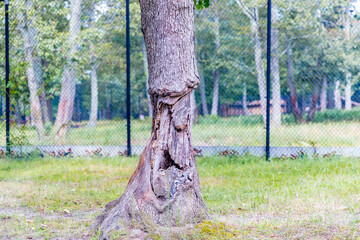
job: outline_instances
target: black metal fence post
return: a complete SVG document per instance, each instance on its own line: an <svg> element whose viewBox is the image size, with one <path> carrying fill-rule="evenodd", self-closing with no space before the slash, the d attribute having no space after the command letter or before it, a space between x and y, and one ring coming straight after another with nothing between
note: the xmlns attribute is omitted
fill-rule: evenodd
<svg viewBox="0 0 360 240"><path fill-rule="evenodd" d="M5 74L6 94L6 151L9 156L10 154L10 103L10 90L8 85L9 85L10 70L9 53L9 0L5 0L5 66L6 66L5 70Z"/></svg>
<svg viewBox="0 0 360 240"><path fill-rule="evenodd" d="M126 50L127 70L127 155L131 157L131 105L130 86L130 19L129 4L129 0L126 0Z"/></svg>
<svg viewBox="0 0 360 240"><path fill-rule="evenodd" d="M266 83L267 87L267 91L266 98L267 96L266 107L266 161L269 161L270 157L270 102L271 72L271 22L271 15L272 17L271 12L272 9L271 4L271 0L268 0L268 4L267 23L267 81Z"/></svg>

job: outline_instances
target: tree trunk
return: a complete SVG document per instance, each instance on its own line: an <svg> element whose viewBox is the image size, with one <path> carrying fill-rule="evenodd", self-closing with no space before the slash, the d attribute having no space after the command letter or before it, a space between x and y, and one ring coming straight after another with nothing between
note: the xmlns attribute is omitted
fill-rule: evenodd
<svg viewBox="0 0 360 240"><path fill-rule="evenodd" d="M273 99L272 103L273 107L272 116L273 126L277 127L281 126L281 94L280 75L279 64L278 41L278 30L276 25L279 17L278 16L278 9L276 5L274 5L272 9L273 22L274 26L271 31L272 31L271 43L272 47L273 54L272 55L272 78L273 76L272 83L272 89L273 87L272 94Z"/></svg>
<svg viewBox="0 0 360 240"><path fill-rule="evenodd" d="M219 83L220 73L219 69L214 69L213 72L214 85L213 88L213 97L212 102L211 115L218 115L219 95ZM218 11L217 6L214 6L215 10L214 17L214 23L215 43L215 56L219 58L219 54L220 40L220 32L219 15Z"/></svg>
<svg viewBox="0 0 360 240"><path fill-rule="evenodd" d="M266 92L265 77L264 70L262 62L262 52L260 39L259 34L258 9L254 7L253 12L253 18L251 18L251 29L253 37L254 47L255 60L257 76L259 91L261 106L264 123L266 122Z"/></svg>
<svg viewBox="0 0 360 240"><path fill-rule="evenodd" d="M70 127L70 123L73 113L76 88L76 62L73 62L72 59L75 55L77 51L77 39L80 33L81 21L81 6L82 0L70 0L71 12L70 26L69 30L70 34L70 50L64 70L63 75L61 87L60 99L58 107L57 115L53 130L59 140L66 135Z"/></svg>
<svg viewBox="0 0 360 240"><path fill-rule="evenodd" d="M301 107L302 113L305 113L306 109L306 103L307 105L306 100L306 85L304 82L302 85L302 109Z"/></svg>
<svg viewBox="0 0 360 240"><path fill-rule="evenodd" d="M218 111L219 95L219 70L214 70L213 73L214 84L213 89L213 95L212 102L211 115L218 115Z"/></svg>
<svg viewBox="0 0 360 240"><path fill-rule="evenodd" d="M290 42L287 48L287 77L290 94L291 101L292 111L297 123L303 123L302 112L299 106L298 101L298 96L296 87L294 79L293 65L292 54L291 44Z"/></svg>
<svg viewBox="0 0 360 240"><path fill-rule="evenodd" d="M34 22L28 16L24 15L22 11L18 11L17 15L19 22L19 26L20 32L24 41L25 54L27 65L27 69L28 85L30 93L30 104L32 116L32 121L34 122L37 132L38 136L38 140L41 141L46 132L45 133L45 129L42 115L43 111L39 96L39 90L41 89L42 79L42 74L41 61L36 51L37 43L36 37L38 32L34 26ZM32 12L33 5L33 1L26 1L25 8L26 13Z"/></svg>
<svg viewBox="0 0 360 240"><path fill-rule="evenodd" d="M351 90L352 86L351 81L351 75L348 71L346 74L346 78L345 95L345 110L351 110L352 106L351 95Z"/></svg>
<svg viewBox="0 0 360 240"><path fill-rule="evenodd" d="M94 227L100 229L104 237L113 229L122 229L126 226L157 224L165 226L177 226L189 223L197 223L207 218L207 212L200 189L197 169L191 141L191 105L190 100L192 92L199 82L195 54L194 31L194 0L155 0L151 1L145 0L140 0L143 33L144 33L149 65L149 91L154 109L151 139L141 156L139 165L130 180L127 188L121 198L108 204L105 210L96 220Z"/></svg>
<svg viewBox="0 0 360 240"><path fill-rule="evenodd" d="M314 81L316 82L313 82L313 89L312 96L310 104L310 109L308 115L308 119L309 121L313 121L315 116L315 114L318 110L319 92L319 85L318 81Z"/></svg>
<svg viewBox="0 0 360 240"><path fill-rule="evenodd" d="M209 114L207 105L206 96L205 80L202 75L201 73L200 75L200 82L199 86L201 101L202 108L202 112L203 116L205 116Z"/></svg>
<svg viewBox="0 0 360 240"><path fill-rule="evenodd" d="M320 100L320 108L322 112L326 110L327 106L327 78L324 74L323 79L321 91Z"/></svg>
<svg viewBox="0 0 360 240"><path fill-rule="evenodd" d="M250 19L251 25L251 30L253 39L254 47L254 51L255 61L257 76L259 91L260 100L262 112L264 123L266 122L266 92L265 75L263 66L262 61L262 52L260 39L259 32L260 30L258 8L255 8L257 7L251 9L246 6L242 0L236 0L237 3L242 10L245 15Z"/></svg>
<svg viewBox="0 0 360 240"><path fill-rule="evenodd" d="M335 84L334 96L335 106L336 109L341 109L342 107L341 99L340 86L340 82L338 79Z"/></svg>
<svg viewBox="0 0 360 240"><path fill-rule="evenodd" d="M346 80L345 91L345 110L351 110L352 105L351 100L351 90L352 86L351 79L351 74L349 70L345 73ZM345 19L345 27L344 27L346 38L346 45L348 46L350 43L350 32L351 34L350 27L350 7L348 7L346 8Z"/></svg>
<svg viewBox="0 0 360 240"><path fill-rule="evenodd" d="M90 127L95 127L97 123L98 105L98 89L97 70L97 66L95 62L95 57L93 57L94 62L92 64L91 74L90 79L91 77L91 108L90 117L89 121L87 125Z"/></svg>
<svg viewBox="0 0 360 240"><path fill-rule="evenodd" d="M90 62L91 68L90 78L91 84L91 109L90 114L89 121L87 125L89 127L95 127L97 123L98 111L98 89L97 70L98 66L95 48L93 41L90 41L90 51L92 56L91 57L91 64ZM90 28L94 28L95 16L95 2L93 2L93 8L91 12L91 15L89 19L89 24Z"/></svg>
<svg viewBox="0 0 360 240"><path fill-rule="evenodd" d="M243 85L243 97L242 101L243 105L243 112L244 116L247 116L248 114L247 99L247 89L246 82L244 82Z"/></svg>

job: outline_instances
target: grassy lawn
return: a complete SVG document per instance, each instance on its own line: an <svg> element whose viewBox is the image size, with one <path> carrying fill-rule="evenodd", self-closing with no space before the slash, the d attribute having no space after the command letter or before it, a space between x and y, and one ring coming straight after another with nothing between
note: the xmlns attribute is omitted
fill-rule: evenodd
<svg viewBox="0 0 360 240"><path fill-rule="evenodd" d="M337 157L289 160L273 160L270 164L261 159L247 156L238 158L210 157L198 158L198 166L203 194L213 220L183 229L156 229L148 235L149 239L320 239L360 239L360 159L342 158ZM61 159L48 157L44 159L14 160L0 159L0 239L97 239L88 228L106 204L120 196L137 164L138 158L87 158ZM138 232L127 232L114 238L128 239L137 236Z"/></svg>
<svg viewBox="0 0 360 240"><path fill-rule="evenodd" d="M360 147L360 123L352 121L345 121L343 122L334 122L312 123L301 125L284 123L281 127L271 127L271 146L307 146L342 147ZM193 142L195 146L265 146L265 130L263 124L259 121L250 117L213 118L209 117L201 120L193 128ZM56 144L77 145L126 145L127 138L126 131L126 121L122 120L116 121L100 121L96 127L91 128L87 127L85 122L76 125L71 129L67 138L61 142L56 142L54 136L49 136L42 142L38 142L35 128L31 127L21 130L17 128L12 129L14 144L33 145L52 145ZM151 128L151 121L148 119L144 121L133 120L132 125L132 145L145 146L150 136ZM5 145L5 138L0 138L0 145ZM1 130L4 137L3 126Z"/></svg>

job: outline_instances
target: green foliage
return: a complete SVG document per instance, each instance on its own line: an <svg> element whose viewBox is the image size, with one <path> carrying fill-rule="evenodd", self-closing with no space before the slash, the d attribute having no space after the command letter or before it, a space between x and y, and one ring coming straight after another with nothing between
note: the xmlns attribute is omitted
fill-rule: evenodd
<svg viewBox="0 0 360 240"><path fill-rule="evenodd" d="M204 9L209 7L210 5L210 0L194 0L194 3L197 9Z"/></svg>
<svg viewBox="0 0 360 240"><path fill-rule="evenodd" d="M332 123L339 122L347 122L351 121L358 122L360 121L360 107L357 107L347 111L337 109L322 111L324 112L317 112L315 115L314 122L320 123L329 122L334 122Z"/></svg>

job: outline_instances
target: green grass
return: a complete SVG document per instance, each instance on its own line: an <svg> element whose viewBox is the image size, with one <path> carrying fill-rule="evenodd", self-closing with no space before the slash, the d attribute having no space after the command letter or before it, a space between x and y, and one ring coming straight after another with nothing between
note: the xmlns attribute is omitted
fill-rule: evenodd
<svg viewBox="0 0 360 240"><path fill-rule="evenodd" d="M259 239L267 239L273 237L280 239L360 239L360 161L356 158L341 158L337 157L289 160L273 160L270 164L259 158L246 156L233 158L217 157L206 157L197 159L203 195L213 220L194 227L172 231L162 230L152 233L152 239L242 239L246 238ZM138 158L82 158L68 159L47 158L43 159L19 160L0 160L0 239L5 238L24 239L28 238L39 239L67 238L84 239L95 239L94 234L89 231L89 227L106 204L120 196L137 164ZM124 235L124 239L130 236Z"/></svg>
<svg viewBox="0 0 360 240"><path fill-rule="evenodd" d="M322 122L311 123L300 125L292 123L291 116L284 116L284 123L282 127L271 127L271 146L307 146L342 147L360 147L360 122L356 121L341 121L333 122L329 120ZM248 117L234 117L226 118L214 117L200 118L198 123L193 126L193 143L197 146L265 146L265 129L258 115ZM38 143L35 127L28 127L22 130L16 127L12 129L14 145L51 145L55 144L78 145L126 145L127 141L126 126L126 121L122 120L116 121L100 121L96 127L92 128L86 127L86 122L82 123L79 127L71 129L67 138L57 143L52 135ZM151 128L151 121L148 119L144 121L136 120L132 120L132 144L145 146L150 136ZM5 138L0 138L0 145L5 145ZM330 111L321 115L327 116L333 114ZM3 132L5 128L1 128Z"/></svg>

